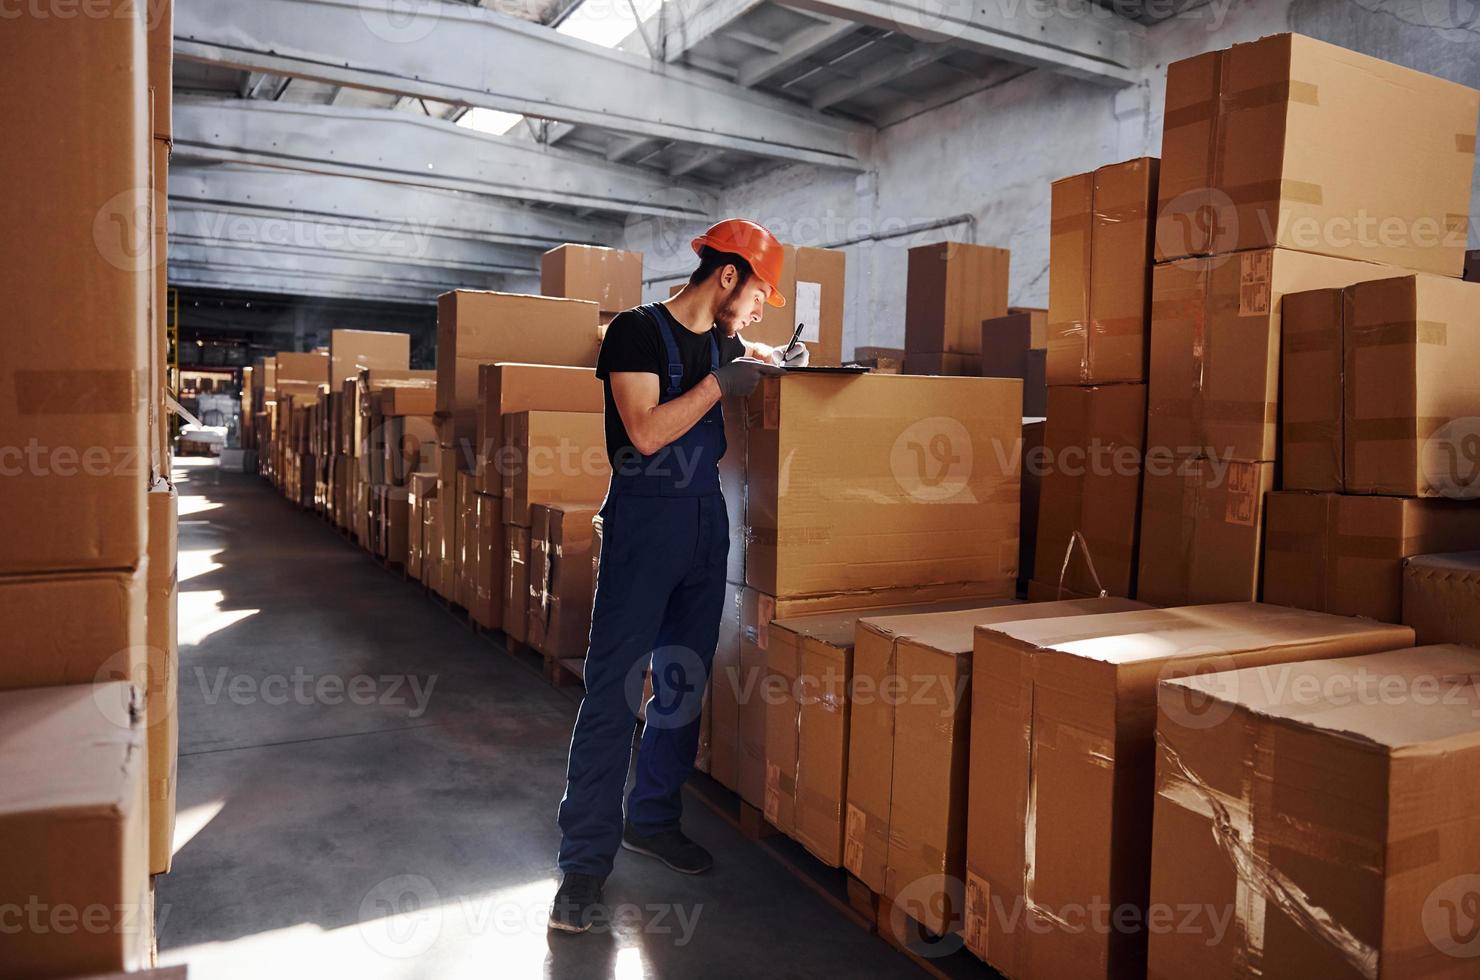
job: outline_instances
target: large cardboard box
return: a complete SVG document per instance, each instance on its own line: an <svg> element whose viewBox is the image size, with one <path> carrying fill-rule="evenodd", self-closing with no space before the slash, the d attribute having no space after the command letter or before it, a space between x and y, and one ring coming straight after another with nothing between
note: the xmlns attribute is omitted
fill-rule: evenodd
<svg viewBox="0 0 1480 980"><path fill-rule="evenodd" d="M1349 291L1349 316L1344 335L1345 398L1344 427L1346 486L1348 492L1416 496L1480 497L1480 459L1471 447L1480 436L1480 377L1474 367L1480 359L1480 285L1436 276L1420 275L1356 284Z"/></svg>
<svg viewBox="0 0 1480 980"><path fill-rule="evenodd" d="M871 889L882 893L931 932L942 935L960 930L963 912L962 890L966 845L967 764L970 733L973 630L978 625L1032 618L1044 611L1006 599L962 610L860 619L857 626L849 735L845 867ZM1106 599L1094 609L1137 608L1130 600Z"/></svg>
<svg viewBox="0 0 1480 980"><path fill-rule="evenodd" d="M1140 383L1091 387L1055 386L1049 389L1042 454L1027 464L1041 474L1034 569L1046 581L1063 582L1072 592L1134 596L1138 521L1140 514L1146 387ZM1076 531L1081 535L1066 568L1065 559Z"/></svg>
<svg viewBox="0 0 1480 980"><path fill-rule="evenodd" d="M956 242L942 242L909 249L906 297L905 348L909 352L980 354L981 324L985 319L1003 316L1007 313L1010 252L1006 249Z"/></svg>
<svg viewBox="0 0 1480 980"><path fill-rule="evenodd" d="M504 415L505 458L508 463L502 474L506 523L529 527L529 507L533 502L555 503L582 503L604 499L609 485L611 474L605 446L604 416L598 413L523 411Z"/></svg>
<svg viewBox="0 0 1480 980"><path fill-rule="evenodd" d="M1023 426L1020 502L1020 528L1018 590L1021 594L1034 575L1041 499L1043 450L1046 419L1024 419Z"/></svg>
<svg viewBox="0 0 1480 980"><path fill-rule="evenodd" d="M330 363L329 382L336 386L345 379L356 377L361 369L410 370L410 335L406 333L344 329L333 329L330 338Z"/></svg>
<svg viewBox="0 0 1480 980"><path fill-rule="evenodd" d="M169 294L167 280L168 224L168 177L170 145L166 139L152 139L150 212L152 232L152 281L150 293L150 336L151 374L148 394L150 425L151 478L168 477L170 464L169 412L166 399L169 394L168 343ZM245 430L250 419L252 393L243 368L242 412ZM157 68L151 49L151 74ZM151 46L155 41L156 29L151 29ZM167 21L171 7L167 3L164 16Z"/></svg>
<svg viewBox="0 0 1480 980"><path fill-rule="evenodd" d="M1274 463L1169 457L1148 453L1145 461L1136 584L1136 597L1160 605L1246 601L1259 598L1265 495L1273 489Z"/></svg>
<svg viewBox="0 0 1480 980"><path fill-rule="evenodd" d="M528 527L522 527L506 523L504 527L503 577L503 629L507 637L521 643L527 643L527 636L529 596L529 561L530 531ZM507 497L503 504L507 508Z"/></svg>
<svg viewBox="0 0 1480 980"><path fill-rule="evenodd" d="M501 499L476 493L475 506L477 510L477 542L476 585L468 611L473 622L487 630L502 629L504 600L503 587L506 557Z"/></svg>
<svg viewBox="0 0 1480 980"><path fill-rule="evenodd" d="M1463 264L1480 92L1300 35L1281 34L1175 62L1168 66L1157 231L1157 261L1272 246L1381 263L1458 277Z"/></svg>
<svg viewBox="0 0 1480 980"><path fill-rule="evenodd" d="M435 412L436 398L435 383L414 387L397 385L385 387L380 396L380 413L385 416L422 416L430 418Z"/></svg>
<svg viewBox="0 0 1480 980"><path fill-rule="evenodd" d="M1275 491L1268 496L1263 599L1267 602L1345 615L1358 615L1393 623L1402 621L1403 560L1412 556L1451 549L1480 548L1480 507L1461 501Z"/></svg>
<svg viewBox="0 0 1480 980"><path fill-rule="evenodd" d="M1056 181L1051 188L1050 265L1046 377L1049 385L1078 385L1145 381L1154 211L1157 189L1158 160L1145 156Z"/></svg>
<svg viewBox="0 0 1480 980"><path fill-rule="evenodd" d="M981 711L972 730L973 785L986 787L972 836L973 854L981 844L980 876L969 885L983 900L972 905L987 917L983 928L973 915L966 932L985 928L987 961L1007 976L1144 977L1150 876L1157 681L1221 670L1363 654L1410 646L1413 634L1409 628L1255 603L1232 603L1001 624L977 630L974 686ZM1179 709L1205 721L1197 702L1188 700Z"/></svg>
<svg viewBox="0 0 1480 980"><path fill-rule="evenodd" d="M0 210L0 292L6 299L5 351L0 363L0 510L8 518L0 537L0 574L135 567L144 555L150 458L148 421L153 260L150 189L150 144L145 25L138 4L104 0L90 8L85 26L72 15L8 17L0 47L7 82L0 88L0 112L10 150L0 160L0 183L7 189Z"/></svg>
<svg viewBox="0 0 1480 980"><path fill-rule="evenodd" d="M530 603L528 613L528 642L548 659L585 658L590 633L593 595L590 557L593 519L600 504L531 504L529 577L530 581Z"/></svg>
<svg viewBox="0 0 1480 980"><path fill-rule="evenodd" d="M158 141L167 144L172 140L173 66L173 0L152 0L143 6L147 26L148 85L152 104L152 135Z"/></svg>
<svg viewBox="0 0 1480 980"><path fill-rule="evenodd" d="M868 605L905 605L964 596L1010 595L1015 588L1018 545L1021 381L1007 379L806 374L765 379L748 404L747 439L748 469L746 583L757 591L822 611L860 606L859 594L872 593Z"/></svg>
<svg viewBox="0 0 1480 980"><path fill-rule="evenodd" d="M782 280L778 285L779 291L786 301L785 307L766 306L759 321L744 330L744 340L779 347L789 343L799 322L805 326L799 338L809 349L809 364L816 366L836 366L841 364L845 291L846 253L840 250L784 245Z"/></svg>
<svg viewBox="0 0 1480 980"><path fill-rule="evenodd" d="M1282 489L1333 492L1344 490L1343 410L1344 398L1342 374L1345 307L1344 289L1317 289L1287 294L1282 301L1282 358L1280 400L1280 437L1281 483Z"/></svg>
<svg viewBox="0 0 1480 980"><path fill-rule="evenodd" d="M745 580L745 559L747 547L746 504L748 492L747 465L748 441L748 417L746 399L732 397L721 401L727 449L718 466L721 487L725 500L729 531L729 549L727 558L726 581L742 585Z"/></svg>
<svg viewBox="0 0 1480 980"><path fill-rule="evenodd" d="M1043 418L1046 413L1046 377L1047 311L1023 309L1005 316L986 319L982 324L980 372L984 377L1006 377L1022 379L1024 384L1022 413L1025 418Z"/></svg>
<svg viewBox="0 0 1480 980"><path fill-rule="evenodd" d="M178 703L178 497L174 487L162 479L156 482L148 495L149 530L148 561L146 569L146 617L147 667L144 696L148 757L147 775L149 803L150 873L165 873L171 868L176 810L177 764L179 736Z"/></svg>
<svg viewBox="0 0 1480 980"><path fill-rule="evenodd" d="M476 425L476 467L478 492L500 497L503 492L502 472L508 461L504 452L503 419L505 415L523 411L601 413L605 410L604 386L591 368L501 363L480 365L478 372L478 403Z"/></svg>
<svg viewBox="0 0 1480 980"><path fill-rule="evenodd" d="M88 684L100 680L129 679L143 692L147 674L147 561L141 559L138 569L120 572L78 572L32 576L22 575L0 578L0 690L72 684Z"/></svg>
<svg viewBox="0 0 1480 980"><path fill-rule="evenodd" d="M1480 551L1419 555L1405 559L1403 570L1402 623L1415 629L1417 643L1423 644L1452 642L1480 648Z"/></svg>
<svg viewBox="0 0 1480 980"><path fill-rule="evenodd" d="M430 500L436 496L438 484L435 475L418 473L409 477L407 500L407 543L404 569L407 575L419 581L424 581L423 567L430 544L427 538L426 529L430 507Z"/></svg>
<svg viewBox="0 0 1480 980"><path fill-rule="evenodd" d="M9 925L0 935L0 961L7 976L46 978L109 971L133 971L149 964L153 937L153 911L150 892L146 736L142 726L143 707L137 690L125 682L85 683L0 693L0 842L0 907L8 910ZM24 920L33 914L43 916L41 929Z"/></svg>
<svg viewBox="0 0 1480 980"><path fill-rule="evenodd" d="M471 473L459 471L456 480L456 512L454 516L457 528L453 545L454 577L452 601L466 609L471 598L476 597L476 582L477 578L476 519L477 513L473 478Z"/></svg>
<svg viewBox="0 0 1480 980"><path fill-rule="evenodd" d="M855 635L859 618L900 616L957 609L972 609L1010 601L974 599L923 605L843 610L773 620L765 634L766 698L764 814L768 822L806 847L813 855L831 867L842 867L844 857L845 815ZM864 693L865 698L876 698L877 690Z"/></svg>
<svg viewBox="0 0 1480 980"><path fill-rule="evenodd" d="M437 413L454 420L457 439L475 438L478 401L478 365L482 363L511 362L595 367L599 347L596 304L584 301L493 292L457 290L438 297L437 336Z"/></svg>
<svg viewBox="0 0 1480 980"><path fill-rule="evenodd" d="M904 357L902 373L907 375L920 376L972 377L987 376L982 368L980 355L948 352L926 352L908 351Z"/></svg>
<svg viewBox="0 0 1480 980"><path fill-rule="evenodd" d="M330 360L328 351L319 350L311 352L301 352L281 351L276 354L276 380L279 393L303 394L312 396L317 394L319 386L330 382Z"/></svg>
<svg viewBox="0 0 1480 980"><path fill-rule="evenodd" d="M1474 867L1480 867L1480 732L1473 679L1480 674L1480 652L1460 646L1429 646L1337 660L1259 667L1163 682L1158 709L1150 899L1156 907L1229 910L1226 932L1216 931L1205 917L1193 928L1158 929L1149 937L1148 972L1153 977L1275 976L1337 978L1474 976L1476 943ZM1202 712L1189 718L1185 707L1195 702Z"/></svg>
<svg viewBox="0 0 1480 980"><path fill-rule="evenodd" d="M541 294L548 297L560 297L594 302L603 318L642 304L643 253L591 245L565 244L545 252L541 258Z"/></svg>
<svg viewBox="0 0 1480 980"><path fill-rule="evenodd" d="M1147 448L1185 455L1213 454L1225 458L1268 461L1276 459L1282 298L1287 293L1318 288L1344 287L1357 282L1403 274L1400 269L1282 249L1265 249L1158 265L1153 272L1153 307L1148 402Z"/></svg>
<svg viewBox="0 0 1480 980"><path fill-rule="evenodd" d="M368 466L370 478L381 477L377 482L396 487L405 486L411 475L418 472L437 472L443 461L437 444L434 419L430 416L416 415L383 415L381 429L383 440L380 464Z"/></svg>

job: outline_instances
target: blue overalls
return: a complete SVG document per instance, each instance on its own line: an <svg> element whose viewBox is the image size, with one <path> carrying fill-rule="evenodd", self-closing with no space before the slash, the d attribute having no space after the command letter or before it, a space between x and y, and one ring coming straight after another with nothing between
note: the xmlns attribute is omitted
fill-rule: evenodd
<svg viewBox="0 0 1480 980"><path fill-rule="evenodd" d="M571 741L566 791L557 818L563 835L558 860L562 872L608 875L624 829L622 801L643 685L643 669L651 658L653 689L640 746L635 785L627 799L626 818L644 835L679 826L682 786L691 771L698 745L700 705L718 639L724 599L729 530L717 466L726 449L722 411L718 402L682 436L651 456L636 457L615 469L602 510L603 534L584 677L586 689ZM647 305L639 311L656 321L665 346L667 376L660 404L682 395L683 364L666 312ZM719 367L719 347L710 333L711 370Z"/></svg>

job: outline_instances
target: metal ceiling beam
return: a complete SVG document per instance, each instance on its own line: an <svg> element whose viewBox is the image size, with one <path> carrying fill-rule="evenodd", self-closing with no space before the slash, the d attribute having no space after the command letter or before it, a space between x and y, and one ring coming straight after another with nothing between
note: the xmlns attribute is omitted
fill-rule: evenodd
<svg viewBox="0 0 1480 980"><path fill-rule="evenodd" d="M180 101L174 106L174 160L184 163L246 164L369 179L525 201L541 201L566 207L589 207L606 212L703 219L713 211L710 196L661 175L612 164L589 155L567 152L530 142L490 136L437 119L389 110L221 100Z"/></svg>
<svg viewBox="0 0 1480 980"><path fill-rule="evenodd" d="M774 55L745 63L741 66L737 80L742 86L751 87L758 85L815 54L819 51L856 30L858 25L848 21L830 19L804 29L788 38L779 52Z"/></svg>
<svg viewBox="0 0 1480 980"><path fill-rule="evenodd" d="M430 301L440 293L459 288L495 289L506 280L502 275L471 271L447 272L360 257L315 256L218 244L206 245L182 242L171 244L168 273L171 285L205 285L207 278L217 282L228 281L233 289L303 295L340 295Z"/></svg>
<svg viewBox="0 0 1480 980"><path fill-rule="evenodd" d="M682 177L711 163L723 156L723 151L711 149L697 151L684 160L676 164L669 169L669 174L674 177Z"/></svg>
<svg viewBox="0 0 1480 980"><path fill-rule="evenodd" d="M1087 0L1056 0L1051 6L1034 5L1032 9L1020 9L1017 4L984 3L926 4L916 0L786 0L786 6L892 31L926 43L950 43L994 57L1050 70L1117 88L1135 83L1138 67L1145 63L1145 28ZM680 0L685 4L698 0Z"/></svg>
<svg viewBox="0 0 1480 980"><path fill-rule="evenodd" d="M646 137L629 137L621 141L608 150L606 156L609 161L620 162L639 155L642 150L656 148L660 142Z"/></svg>
<svg viewBox="0 0 1480 980"><path fill-rule="evenodd" d="M681 61L689 50L721 31L753 10L763 5L765 0L686 0L682 2L668 2L659 13L649 18L648 23L654 25L661 19L664 28L659 47L664 53L664 60L670 63Z"/></svg>
<svg viewBox="0 0 1480 980"><path fill-rule="evenodd" d="M493 244L545 249L567 242L620 245L624 231L620 223L595 219L579 220L557 211L512 204L475 194L460 193L356 178L242 166L192 166L175 159L169 174L169 194L171 205L242 207L276 213L291 212L309 220L362 221L433 228L440 237L462 237Z"/></svg>
<svg viewBox="0 0 1480 980"><path fill-rule="evenodd" d="M674 65L658 70L650 59L573 39L550 29L473 7L454 4L417 4L408 9L401 0L193 0L176 10L174 57L178 58L488 108L800 162L860 171L871 131L814 113L777 98L746 90L704 73Z"/></svg>
<svg viewBox="0 0 1480 980"><path fill-rule="evenodd" d="M920 45L912 49L888 56L873 63L856 77L839 79L823 86L811 99L812 107L821 110L849 100L914 72L947 56L953 49L947 44Z"/></svg>
<svg viewBox="0 0 1480 980"><path fill-rule="evenodd" d="M268 211L237 207L200 205L176 202L169 207L170 243L231 246L302 255L340 255L442 270L531 275L539 272L539 250L491 244L467 238L445 238L429 225L336 219L325 220L289 211Z"/></svg>

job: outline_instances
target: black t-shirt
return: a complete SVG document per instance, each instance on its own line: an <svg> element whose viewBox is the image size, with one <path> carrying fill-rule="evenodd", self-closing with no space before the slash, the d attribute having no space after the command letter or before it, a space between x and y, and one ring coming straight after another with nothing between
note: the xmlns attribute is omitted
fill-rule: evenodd
<svg viewBox="0 0 1480 980"><path fill-rule="evenodd" d="M661 393L667 386L667 354L658 326L651 318L634 309L620 314L609 323L599 354L596 374L605 384L605 435L608 458L614 466L617 453L626 449L625 459L635 453L614 401L609 377L611 373L644 372L658 375ZM728 337L715 325L707 334L697 334L680 325L660 303L657 308L658 314L666 317L683 364L682 390L686 392L702 381L711 371L709 333L719 342L720 363L724 364L745 354L744 346L738 338Z"/></svg>

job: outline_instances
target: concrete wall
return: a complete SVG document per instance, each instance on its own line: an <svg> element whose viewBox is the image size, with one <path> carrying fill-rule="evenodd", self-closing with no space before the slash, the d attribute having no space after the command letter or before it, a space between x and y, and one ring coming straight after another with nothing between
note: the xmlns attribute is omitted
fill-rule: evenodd
<svg viewBox="0 0 1480 980"><path fill-rule="evenodd" d="M1148 49L1155 60L1136 87L1110 90L1043 71L1029 71L986 90L882 130L877 136L873 171L859 176L793 165L727 189L720 197L720 214L754 217L789 242L826 246L874 235L884 239L848 245L844 352L860 345L903 346L906 250L913 245L950 238L1010 248L1012 254L1010 300L1013 305L1042 307L1047 304L1049 185L1055 179L1135 156L1159 155L1166 66L1171 61L1275 33L1294 31L1480 88L1480 6L1472 0L1215 0L1148 29ZM696 228L649 219L628 226L629 245L647 252L646 275L682 277L693 267L688 243ZM1480 196L1471 204L1470 247L1480 247ZM950 226L899 236L903 229L955 219ZM649 282L649 298L667 297L668 281Z"/></svg>

